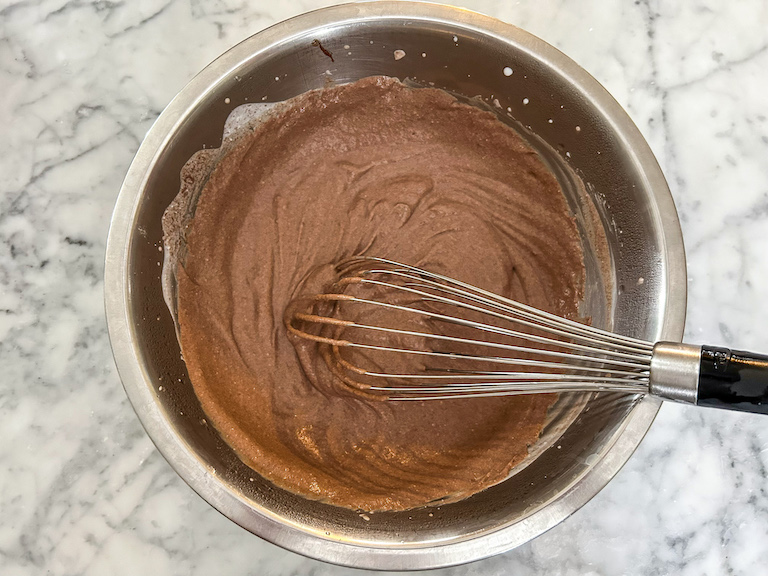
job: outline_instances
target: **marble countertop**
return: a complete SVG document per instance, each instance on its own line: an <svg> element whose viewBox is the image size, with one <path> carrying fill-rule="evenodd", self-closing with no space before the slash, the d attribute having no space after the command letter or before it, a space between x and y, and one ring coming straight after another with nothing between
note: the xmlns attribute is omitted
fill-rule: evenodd
<svg viewBox="0 0 768 576"><path fill-rule="evenodd" d="M239 0L95 0L0 0L0 471L0 574L71 574L276 574L342 575L357 572L297 556L252 536L214 511L177 477L144 433L123 392L111 357L103 309L103 259L110 214L124 175L147 129L176 92L212 59L242 39L283 18L332 3L325 0L246 2ZM610 2L463 0L463 6L493 15L526 29L562 49L601 81L628 111L650 143L666 174L681 216L689 268L688 341L768 352L768 0L721 2L701 0ZM764 417L665 404L641 447L608 487L568 520L527 545L488 560L438 572L445 575L540 574L759 574L768 563L768 421Z"/></svg>

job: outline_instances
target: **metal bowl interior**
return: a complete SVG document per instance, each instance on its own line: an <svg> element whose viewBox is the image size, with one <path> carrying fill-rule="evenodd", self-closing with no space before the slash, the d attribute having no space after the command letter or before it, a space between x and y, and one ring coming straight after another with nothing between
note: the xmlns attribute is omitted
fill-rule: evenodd
<svg viewBox="0 0 768 576"><path fill-rule="evenodd" d="M587 397L560 436L521 471L500 484L458 503L397 513L362 514L299 497L274 486L245 466L206 421L190 384L161 289L161 215L178 191L181 166L199 149L220 146L224 122L233 108L246 102L281 101L312 89L380 74L429 83L469 97L495 98L504 110L539 137L584 179L608 237L612 259L612 308L602 322L621 333L650 340L679 340L683 331L686 292L684 255L679 223L665 180L645 141L622 109L593 78L553 47L515 27L465 10L419 3L379 2L344 5L313 12L277 25L246 40L213 62L174 99L147 135L127 175L115 209L107 248L105 292L110 338L121 379L140 420L163 455L191 487L226 516L256 534L289 549L330 562L361 567L388 569L429 568L467 562L507 550L531 539L563 520L597 493L630 456L653 421L659 401L600 394ZM334 62L312 43L316 38L334 55ZM393 50L404 50L406 57L395 60Z"/></svg>

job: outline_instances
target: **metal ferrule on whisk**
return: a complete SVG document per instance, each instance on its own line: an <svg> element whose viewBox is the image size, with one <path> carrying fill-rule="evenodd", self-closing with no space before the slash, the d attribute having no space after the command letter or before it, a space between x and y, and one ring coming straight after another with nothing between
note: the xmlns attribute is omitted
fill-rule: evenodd
<svg viewBox="0 0 768 576"><path fill-rule="evenodd" d="M650 365L650 376L649 393L664 399L691 404L697 404L701 354L701 346L692 345L683 343L659 342L654 347Z"/></svg>

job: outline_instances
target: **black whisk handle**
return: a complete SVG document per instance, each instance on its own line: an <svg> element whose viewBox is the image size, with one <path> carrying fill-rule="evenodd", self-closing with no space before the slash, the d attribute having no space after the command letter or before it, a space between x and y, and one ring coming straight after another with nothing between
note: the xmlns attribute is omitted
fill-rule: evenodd
<svg viewBox="0 0 768 576"><path fill-rule="evenodd" d="M671 342L658 342L654 347L650 363L649 392L659 398L695 405L753 413L768 414L768 356L723 348Z"/></svg>
<svg viewBox="0 0 768 576"><path fill-rule="evenodd" d="M699 378L696 405L754 413L768 414L768 356L724 348L702 346L699 373Z"/></svg>

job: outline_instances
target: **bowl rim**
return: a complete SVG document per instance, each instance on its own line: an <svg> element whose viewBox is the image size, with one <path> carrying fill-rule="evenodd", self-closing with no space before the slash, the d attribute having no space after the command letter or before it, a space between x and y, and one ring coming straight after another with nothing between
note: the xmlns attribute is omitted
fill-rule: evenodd
<svg viewBox="0 0 768 576"><path fill-rule="evenodd" d="M662 299L661 340L680 341L684 329L687 293L685 256L681 228L671 193L650 147L625 111L598 81L567 56L544 41L515 26L482 14L455 7L421 2L377 1L345 4L318 9L281 22L251 36L224 53L195 76L168 105L146 135L124 179L111 220L105 258L104 295L108 331L117 370L128 397L145 430L161 454L188 485L218 511L247 530L286 549L335 564L372 569L409 570L444 567L478 560L513 549L557 525L596 495L628 460L652 424L662 402L648 397L637 403L594 466L551 502L519 522L473 538L449 543L402 548L364 545L308 531L263 508L247 504L236 491L220 482L169 424L156 400L151 379L142 365L131 314L128 276L129 250L142 195L155 163L171 136L203 95L247 60L296 35L304 35L327 26L354 22L409 19L443 23L481 33L530 53L574 83L609 122L616 136L633 152L651 197L663 242L662 251L667 259L666 293Z"/></svg>

